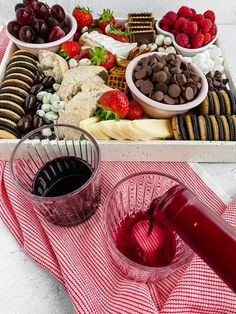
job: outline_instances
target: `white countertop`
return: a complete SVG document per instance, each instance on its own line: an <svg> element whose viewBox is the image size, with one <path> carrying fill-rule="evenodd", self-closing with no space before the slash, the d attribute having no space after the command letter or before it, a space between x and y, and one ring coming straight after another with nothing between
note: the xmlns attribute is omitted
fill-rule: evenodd
<svg viewBox="0 0 236 314"><path fill-rule="evenodd" d="M5 314L68 314L73 313L73 308L68 296L60 284L50 275L44 270L35 264L29 257L24 254L4 224L0 221L0 290L0 313ZM204 164L193 164L192 166L206 181L222 197L225 202L229 202L232 197L236 196L236 164L226 164L206 163ZM232 73L236 73L236 63L233 39L236 33L236 25L233 26L226 25L220 26L221 42L223 46L225 55L231 68Z"/></svg>

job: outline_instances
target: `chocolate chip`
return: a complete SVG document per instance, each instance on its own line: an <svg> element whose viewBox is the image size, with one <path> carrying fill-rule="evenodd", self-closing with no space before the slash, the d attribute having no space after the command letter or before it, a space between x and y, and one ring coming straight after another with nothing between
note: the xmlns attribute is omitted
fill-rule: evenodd
<svg viewBox="0 0 236 314"><path fill-rule="evenodd" d="M40 92L44 90L44 85L41 83L34 85L31 87L30 94L32 94L36 95Z"/></svg>
<svg viewBox="0 0 236 314"><path fill-rule="evenodd" d="M147 66L146 69L147 74L149 77L152 73L152 67L151 66Z"/></svg>
<svg viewBox="0 0 236 314"><path fill-rule="evenodd" d="M171 85L170 85L168 89L168 93L171 97L176 98L180 96L181 92L181 90L179 86L174 84L173 84Z"/></svg>
<svg viewBox="0 0 236 314"><path fill-rule="evenodd" d="M176 104L175 103L175 99L166 94L164 97L165 104L166 103L172 105Z"/></svg>
<svg viewBox="0 0 236 314"><path fill-rule="evenodd" d="M24 116L26 117L22 117L18 122L17 127L22 131L26 131L30 129L31 127L31 121L28 117Z"/></svg>
<svg viewBox="0 0 236 314"><path fill-rule="evenodd" d="M164 71L160 71L154 74L154 82L159 83L165 83L167 80L167 75Z"/></svg>
<svg viewBox="0 0 236 314"><path fill-rule="evenodd" d="M177 77L177 81L180 86L184 86L186 83L187 82L186 77L184 74L177 74L176 79Z"/></svg>
<svg viewBox="0 0 236 314"><path fill-rule="evenodd" d="M172 75L179 74L181 73L181 69L179 67L175 67L170 70L170 71Z"/></svg>
<svg viewBox="0 0 236 314"><path fill-rule="evenodd" d="M141 87L141 85L143 81L144 80L140 79L136 81L135 84L138 89L142 88Z"/></svg>
<svg viewBox="0 0 236 314"><path fill-rule="evenodd" d="M190 101L194 99L194 92L192 88L191 87L187 87L184 91L184 98L188 101Z"/></svg>
<svg viewBox="0 0 236 314"><path fill-rule="evenodd" d="M29 96L28 94L25 100L24 107L25 111L31 111L36 105L37 99L33 94L29 94Z"/></svg>
<svg viewBox="0 0 236 314"><path fill-rule="evenodd" d="M158 102L162 102L164 98L164 93L161 91L155 91L152 96L152 99L158 101Z"/></svg>
<svg viewBox="0 0 236 314"><path fill-rule="evenodd" d="M181 62L180 66L183 71L186 71L188 68L187 64L185 63L187 62L182 61Z"/></svg>
<svg viewBox="0 0 236 314"><path fill-rule="evenodd" d="M141 92L146 95L150 93L153 89L153 83L151 81L147 80L145 81L143 81L141 85Z"/></svg>
<svg viewBox="0 0 236 314"><path fill-rule="evenodd" d="M142 79L146 79L147 75L146 69L144 68L142 68L136 72L135 73L134 75L137 80Z"/></svg>
<svg viewBox="0 0 236 314"><path fill-rule="evenodd" d="M168 90L168 86L164 83L159 83L155 85L154 89L157 91L161 91L165 94L166 94Z"/></svg>
<svg viewBox="0 0 236 314"><path fill-rule="evenodd" d="M163 69L164 65L162 63L158 62L156 62L152 67L153 72L158 72Z"/></svg>

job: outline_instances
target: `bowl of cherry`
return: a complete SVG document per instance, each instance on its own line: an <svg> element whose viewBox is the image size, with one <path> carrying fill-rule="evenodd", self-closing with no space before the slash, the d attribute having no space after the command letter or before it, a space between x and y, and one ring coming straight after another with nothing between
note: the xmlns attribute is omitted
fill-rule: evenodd
<svg viewBox="0 0 236 314"><path fill-rule="evenodd" d="M15 15L16 19L11 21L7 25L7 34L10 40L14 42L19 49L26 49L35 52L42 49L56 52L62 43L69 40L72 40L77 28L77 23L74 17L70 14L65 12L63 8L60 5L56 4L50 7L45 3L34 0L23 0L23 2L15 5Z"/></svg>

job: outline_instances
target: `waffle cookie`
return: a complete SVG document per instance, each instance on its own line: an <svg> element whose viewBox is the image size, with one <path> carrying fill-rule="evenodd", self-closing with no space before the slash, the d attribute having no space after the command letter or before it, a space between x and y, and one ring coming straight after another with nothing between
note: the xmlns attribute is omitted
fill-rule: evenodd
<svg viewBox="0 0 236 314"><path fill-rule="evenodd" d="M236 141L236 115L230 116L204 115L197 116L194 114L188 114L186 115L177 115L172 118L172 127L174 136L176 140L191 140L214 141Z"/></svg>
<svg viewBox="0 0 236 314"><path fill-rule="evenodd" d="M154 25L154 18L152 14L152 13L145 12L143 13L132 13L128 14L128 30L131 34L131 38L132 42L137 42L139 45L153 43L154 41L155 34Z"/></svg>
<svg viewBox="0 0 236 314"><path fill-rule="evenodd" d="M125 79L125 68L119 67L116 66L110 70L106 83L106 84L112 88L121 90L123 92L126 94L128 93L129 89L127 83Z"/></svg>
<svg viewBox="0 0 236 314"><path fill-rule="evenodd" d="M232 115L236 114L236 104L235 99L232 93L229 89L224 89L218 90L216 89L212 91L209 91L207 96L201 104L200 103L199 110L199 114L216 115Z"/></svg>

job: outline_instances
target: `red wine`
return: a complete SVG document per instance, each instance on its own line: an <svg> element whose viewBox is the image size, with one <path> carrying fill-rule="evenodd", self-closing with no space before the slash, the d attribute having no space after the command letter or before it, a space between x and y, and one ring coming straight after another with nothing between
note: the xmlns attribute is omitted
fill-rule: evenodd
<svg viewBox="0 0 236 314"><path fill-rule="evenodd" d="M153 201L153 208L152 213L157 212L180 236L218 275L232 290L236 292L236 229L226 222L221 217L198 200L196 196L189 190L183 186L177 185L168 190L162 197Z"/></svg>
<svg viewBox="0 0 236 314"><path fill-rule="evenodd" d="M160 219L158 215L154 213L153 219L152 229L150 233L149 226L150 226L148 212L138 212L126 217L121 223L117 231L116 238L116 245L119 251L132 261L145 266L158 267L169 265L175 256L176 250L176 239L173 231Z"/></svg>
<svg viewBox="0 0 236 314"><path fill-rule="evenodd" d="M40 196L50 197L54 197L64 195L74 191L79 188L87 182L91 176L93 171L91 166L85 161L77 157L71 156L72 157L67 156L54 159L45 164L38 172L34 180L33 187L33 193Z"/></svg>

